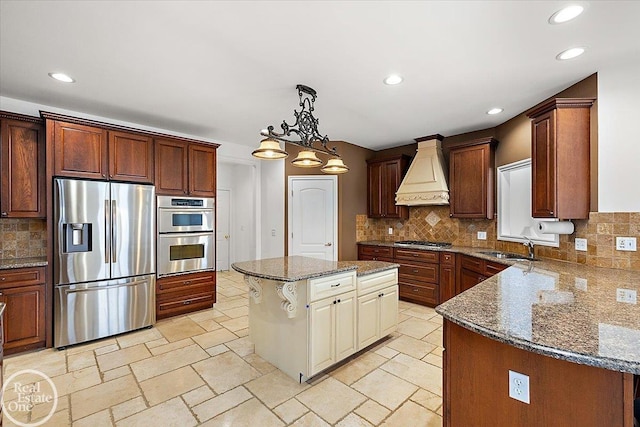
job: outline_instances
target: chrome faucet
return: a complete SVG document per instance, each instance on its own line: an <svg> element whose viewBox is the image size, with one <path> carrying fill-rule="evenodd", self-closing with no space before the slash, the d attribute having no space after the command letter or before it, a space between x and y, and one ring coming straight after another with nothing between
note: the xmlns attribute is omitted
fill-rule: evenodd
<svg viewBox="0 0 640 427"><path fill-rule="evenodd" d="M527 247L529 252L528 257L530 259L534 259L534 242L529 238L525 236L521 236L527 241L522 244Z"/></svg>

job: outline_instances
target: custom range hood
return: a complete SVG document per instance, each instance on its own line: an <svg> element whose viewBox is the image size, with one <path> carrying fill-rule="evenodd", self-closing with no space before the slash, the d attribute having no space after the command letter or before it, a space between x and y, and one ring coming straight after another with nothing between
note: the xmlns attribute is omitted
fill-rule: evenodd
<svg viewBox="0 0 640 427"><path fill-rule="evenodd" d="M410 206L439 205L449 205L449 192L446 178L447 172L441 147L443 136L437 134L416 139L418 146L416 154L396 194L396 204Z"/></svg>

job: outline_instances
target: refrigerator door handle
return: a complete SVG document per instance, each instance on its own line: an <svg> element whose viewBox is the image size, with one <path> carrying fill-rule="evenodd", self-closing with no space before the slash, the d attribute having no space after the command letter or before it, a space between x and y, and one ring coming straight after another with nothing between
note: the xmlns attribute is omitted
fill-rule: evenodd
<svg viewBox="0 0 640 427"><path fill-rule="evenodd" d="M112 262L115 263L117 262L116 256L117 250L116 251L117 245L116 247L117 240L116 242L117 236L117 212L116 201L112 199L111 204L111 225L112 231L111 229L112 239Z"/></svg>
<svg viewBox="0 0 640 427"><path fill-rule="evenodd" d="M105 206L104 210L105 214L105 233L106 233L104 245L105 253L104 259L105 265L109 263L110 246L111 236L111 231L110 222L111 224L110 215L109 200L104 200Z"/></svg>
<svg viewBox="0 0 640 427"><path fill-rule="evenodd" d="M69 285L61 286L58 287L63 290L65 294L78 293L93 291L97 291L104 290L120 288L125 287L132 287L137 286L142 284L146 284L150 281L147 279L143 279L145 280L140 280L127 283L107 286L96 286L83 288L69 289L62 289Z"/></svg>

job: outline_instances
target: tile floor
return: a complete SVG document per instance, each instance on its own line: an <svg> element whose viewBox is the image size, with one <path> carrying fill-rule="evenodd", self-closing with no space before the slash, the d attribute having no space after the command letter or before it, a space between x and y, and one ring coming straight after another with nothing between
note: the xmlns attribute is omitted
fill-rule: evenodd
<svg viewBox="0 0 640 427"><path fill-rule="evenodd" d="M256 355L248 338L248 309L247 288L240 274L233 272L220 272L218 276L218 301L213 309L160 321L152 328L69 348L63 352L51 349L5 358L4 379L22 369L37 369L52 378L60 395L57 410L46 426L221 426L239 427L244 426L442 426L442 319L433 309L400 301L399 328L391 337L307 383L299 384ZM45 405L36 405L31 411L22 413L21 423L35 423L46 415ZM14 426L5 415L3 426ZM13 397L7 392L5 403Z"/></svg>

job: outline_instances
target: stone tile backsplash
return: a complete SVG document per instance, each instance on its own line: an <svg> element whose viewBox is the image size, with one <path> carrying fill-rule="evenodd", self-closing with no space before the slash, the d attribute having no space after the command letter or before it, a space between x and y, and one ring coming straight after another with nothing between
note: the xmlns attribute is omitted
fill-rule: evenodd
<svg viewBox="0 0 640 427"><path fill-rule="evenodd" d="M47 241L46 224L45 220L41 219L0 219L0 259L8 259L38 257L46 256Z"/></svg>
<svg viewBox="0 0 640 427"><path fill-rule="evenodd" d="M378 219L369 218L365 215L356 215L356 241L377 240L387 241L408 240L448 241L457 246L484 247L504 251L526 254L527 250L522 244L515 242L497 241L496 220L473 220L449 218L449 206L410 207L410 216L408 220ZM640 252L627 252L615 250L615 237L635 237L640 244L640 212L626 213L607 213L591 212L588 220L574 220L575 232L570 235L561 235L559 248L536 245L536 256L579 263L595 266L635 270L640 272ZM586 238L589 244L586 252L575 250L575 238ZM486 231L488 240L477 240L477 231ZM387 230L393 227L393 234L389 235Z"/></svg>

